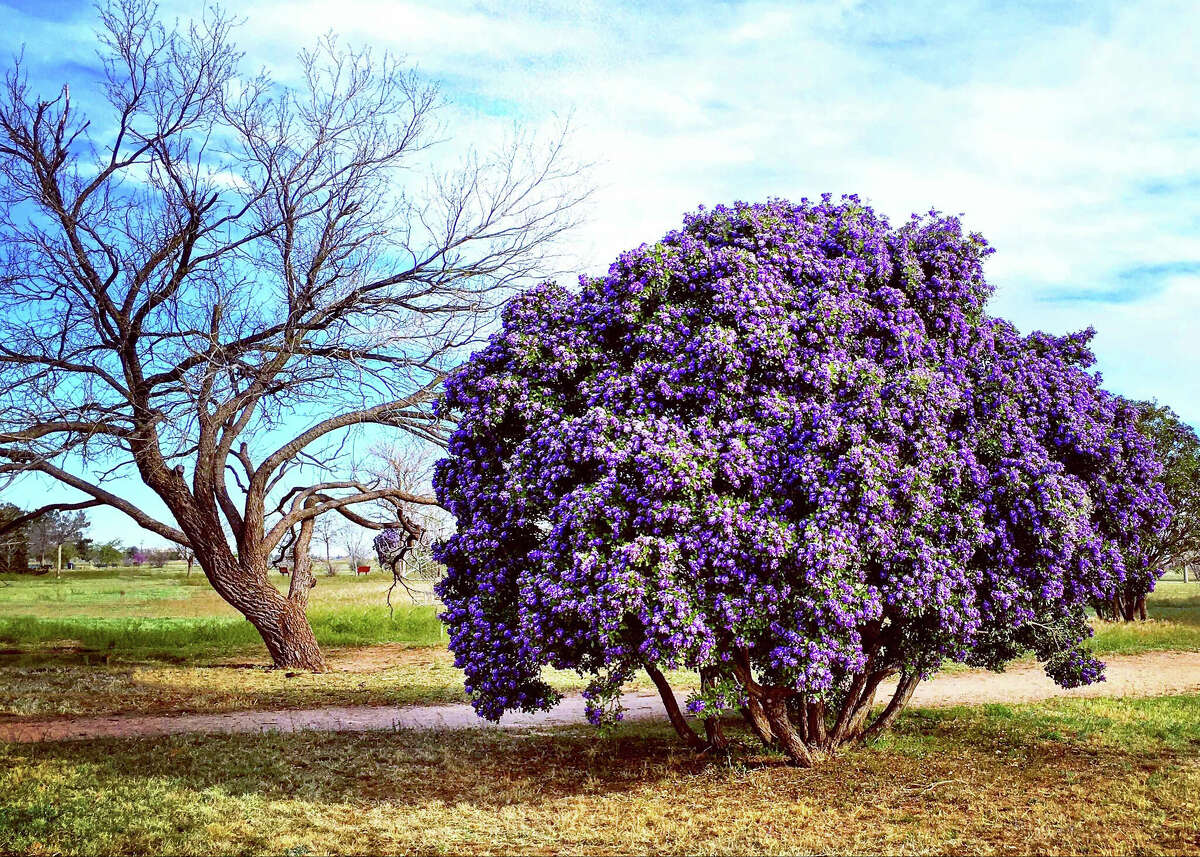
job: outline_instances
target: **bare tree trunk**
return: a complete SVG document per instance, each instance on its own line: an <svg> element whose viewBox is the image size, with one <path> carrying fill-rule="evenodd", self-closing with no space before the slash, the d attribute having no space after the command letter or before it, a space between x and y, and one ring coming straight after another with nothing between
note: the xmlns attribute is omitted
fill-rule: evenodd
<svg viewBox="0 0 1200 857"><path fill-rule="evenodd" d="M808 742L811 746L829 749L825 719L825 705L821 702L807 703L806 710L808 726Z"/></svg>
<svg viewBox="0 0 1200 857"><path fill-rule="evenodd" d="M919 676L914 673L902 675L894 695L878 718L863 731L861 737L864 742L871 740L889 728L907 704L920 680Z"/></svg>
<svg viewBox="0 0 1200 857"><path fill-rule="evenodd" d="M1129 622L1146 619L1145 602L1145 596L1131 593L1122 593L1113 597L1114 620Z"/></svg>
<svg viewBox="0 0 1200 857"><path fill-rule="evenodd" d="M283 654L288 663L284 665L317 672L327 671L327 665L306 616L309 594L318 583L312 569L310 550L315 518L307 518L301 524L298 537L293 548L293 568L286 608L281 617L281 626L285 643ZM305 504L313 507L318 501L311 497Z"/></svg>
<svg viewBox="0 0 1200 857"><path fill-rule="evenodd" d="M851 718L844 734L838 738L839 743L845 743L860 740L868 717L874 704L876 690L874 686L863 697Z"/></svg>
<svg viewBox="0 0 1200 857"><path fill-rule="evenodd" d="M774 745L775 737L759 701L751 695L747 694L747 704L741 709L741 713L747 723L763 743L768 746Z"/></svg>
<svg viewBox="0 0 1200 857"><path fill-rule="evenodd" d="M302 584L297 588L297 578L311 581L311 569L304 575L298 573L292 580L292 590L297 592L299 597L283 596L268 580L265 558L257 563L248 558L240 562L222 562L200 556L200 564L217 593L242 614L260 634L272 659L273 665L278 668L322 672L328 667L306 616L307 594L311 586Z"/></svg>
<svg viewBox="0 0 1200 857"><path fill-rule="evenodd" d="M886 670L877 670L869 675L864 688L861 692L843 732L838 738L840 744L860 740L874 704L878 686L888 674Z"/></svg>
<svg viewBox="0 0 1200 857"><path fill-rule="evenodd" d="M780 746L794 763L803 767L813 767L814 759L808 747L793 727L789 719L786 701L781 697L766 695L761 700L763 711Z"/></svg>
<svg viewBox="0 0 1200 857"><path fill-rule="evenodd" d="M687 722L679 707L673 691L662 672L652 665L647 663L644 668L654 683L661 697L669 719L673 727L681 739L692 749L698 751L705 749L705 743Z"/></svg>
<svg viewBox="0 0 1200 857"><path fill-rule="evenodd" d="M241 611L261 635L268 649L275 667L318 672L326 671L327 665L305 614L304 606L284 597L269 584L265 584L256 601L233 605ZM267 593L266 589L274 590L274 597Z"/></svg>
<svg viewBox="0 0 1200 857"><path fill-rule="evenodd" d="M854 677L843 702L833 727L828 736L831 746L838 746L854 734L854 730L860 723L859 714L864 705L869 709L873 700L875 688L878 682L877 674L864 671ZM867 667L869 670L871 662L869 658Z"/></svg>
<svg viewBox="0 0 1200 857"><path fill-rule="evenodd" d="M728 745L728 741L725 736L718 716L714 715L703 720L706 735L706 739L708 747L719 750L725 749Z"/></svg>

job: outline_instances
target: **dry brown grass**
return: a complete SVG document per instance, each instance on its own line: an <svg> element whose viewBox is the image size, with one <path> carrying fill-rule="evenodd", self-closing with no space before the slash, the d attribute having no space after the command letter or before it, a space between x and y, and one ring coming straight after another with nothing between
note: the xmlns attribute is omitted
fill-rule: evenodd
<svg viewBox="0 0 1200 857"><path fill-rule="evenodd" d="M89 654L63 650L33 657L19 656L6 665L0 654L0 719L37 719L61 716L92 716L134 714L213 713L246 710L270 710L359 705L400 705L466 702L462 672L453 666L453 656L443 647L417 647L389 644L329 651L330 672L322 674L287 673L260 666L243 657L213 659L212 663L166 664L158 661L97 663ZM573 672L546 670L550 684L565 692L580 691L588 681ZM672 672L673 683L681 690L695 685L694 673ZM653 688L647 677L639 676L629 687L641 689Z"/></svg>
<svg viewBox="0 0 1200 857"><path fill-rule="evenodd" d="M153 662L137 663L88 664L66 656L32 663L0 667L0 716L24 718L69 715L197 713L315 707L327 705L391 705L463 701L462 673L453 667L452 658L445 648L388 646L331 652L332 672L324 674L284 673L234 659L199 665L172 665Z"/></svg>
<svg viewBox="0 0 1200 857"><path fill-rule="evenodd" d="M721 758L697 758L680 750L665 728L630 724L605 737L583 728L507 733L500 732L198 737L10 747L0 750L0 786L8 796L0 810L0 852L283 852L556 853L1195 853L1200 846L1200 725L1196 697L1128 701L1094 700L1004 708L913 712L893 738L805 771L791 767L749 748Z"/></svg>

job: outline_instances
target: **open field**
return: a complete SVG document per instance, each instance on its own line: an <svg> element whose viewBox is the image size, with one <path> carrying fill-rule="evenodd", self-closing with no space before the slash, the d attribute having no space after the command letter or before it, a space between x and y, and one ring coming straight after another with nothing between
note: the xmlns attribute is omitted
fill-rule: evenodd
<svg viewBox="0 0 1200 857"><path fill-rule="evenodd" d="M219 618L240 619L239 614L216 594L197 566L189 577L182 563L170 563L164 568L107 568L64 571L60 579L52 573L37 575L0 575L0 616L34 616L42 618L85 617L154 618ZM323 564L316 570L317 585L310 596L314 608L330 611L348 607L384 607L392 575L375 568L368 576L349 573L335 561L338 573L331 577L322 572ZM282 592L286 592L291 578L271 571L268 578ZM398 587L393 594L393 603L409 603L404 591ZM431 592L431 583L422 581L415 584L424 592Z"/></svg>
<svg viewBox="0 0 1200 857"><path fill-rule="evenodd" d="M1200 651L1200 583L1192 582L1184 583L1177 579L1161 580L1155 590L1147 599L1149 621L1144 622L1122 623L1093 622L1096 634L1092 641L1092 648L1100 654L1137 652L1156 650Z"/></svg>
<svg viewBox="0 0 1200 857"><path fill-rule="evenodd" d="M1200 785L1200 696L1131 700L1074 700L1040 704L912 711L901 719L896 734L807 771L788 767L748 745L722 757L700 758L682 751L662 725L627 724L604 736L586 727L506 732L199 736L0 746L0 852L77 853L571 852L832 853L1194 853L1200 846L1200 817L1194 800Z"/></svg>
<svg viewBox="0 0 1200 857"><path fill-rule="evenodd" d="M264 653L258 634L234 609L219 598L199 571L190 575L169 569L108 569L39 576L2 576L0 588L0 644L33 656L72 651L93 661L117 658L149 659L178 663L240 653ZM428 603L413 605L401 588L393 592L394 612L385 604L391 577L377 570L367 576L340 574L334 577L320 575L311 599L309 615L319 640L328 647L397 643L433 646L444 639L434 606ZM285 592L290 579L272 572L269 579ZM430 583L417 584L428 592Z"/></svg>
<svg viewBox="0 0 1200 857"><path fill-rule="evenodd" d="M262 668L266 654L254 629L214 594L198 572L187 579L180 570L66 572L63 577L6 577L9 586L0 586L0 717L34 717L138 713L154 714L359 705L397 705L464 701L461 672L454 668L432 605L400 605L391 616L384 602L388 581L386 575L320 577L310 612L318 638L329 651L332 672L324 675L288 674ZM1128 625L1097 622L1096 650L1105 654L1133 654L1146 651L1200 651L1200 584L1164 581L1150 599L1151 622ZM551 673L552 684L566 691L581 689L584 683L575 673ZM680 673L672 684L684 689L696 678ZM271 575L279 587L288 579Z"/></svg>

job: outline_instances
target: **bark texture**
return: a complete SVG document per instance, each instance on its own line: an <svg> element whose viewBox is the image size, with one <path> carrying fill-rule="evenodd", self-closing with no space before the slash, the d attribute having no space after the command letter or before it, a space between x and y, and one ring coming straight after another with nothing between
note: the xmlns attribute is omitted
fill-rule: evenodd
<svg viewBox="0 0 1200 857"><path fill-rule="evenodd" d="M674 693L662 672L651 664L646 664L645 669L659 693L670 721L677 734L690 749L700 751L706 748L704 740L691 728L679 707Z"/></svg>

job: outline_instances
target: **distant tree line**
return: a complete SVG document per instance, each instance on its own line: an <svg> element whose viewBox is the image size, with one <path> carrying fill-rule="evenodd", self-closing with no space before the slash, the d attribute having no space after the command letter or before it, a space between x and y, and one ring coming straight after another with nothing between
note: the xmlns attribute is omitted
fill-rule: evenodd
<svg viewBox="0 0 1200 857"><path fill-rule="evenodd" d="M91 551L93 543L83 535L88 523L84 512L70 509L56 509L36 514L29 513L12 504L2 504L0 508L0 571L7 573L24 573L34 568L43 569L67 564Z"/></svg>
<svg viewBox="0 0 1200 857"><path fill-rule="evenodd" d="M34 515L12 504L0 504L0 573L16 574L58 568L60 560L63 567L78 561L85 561L97 567L136 566L162 567L169 561L187 559L187 549L182 547L150 548L123 545L118 538L100 543L83 535L89 525L86 514L80 511L57 510L38 515Z"/></svg>
<svg viewBox="0 0 1200 857"><path fill-rule="evenodd" d="M119 539L97 542L83 535L88 526L87 515L81 511L53 511L42 513L26 511L13 504L0 504L0 573L17 574L57 568L60 547L63 567L78 561L85 561L96 567L113 567L124 566L160 568L173 561L187 562L189 574L195 562L195 553L186 545L152 548L123 544ZM336 527L331 519L324 519L314 530L314 542L319 548L329 576L335 575L334 559L348 558L352 566L369 564L371 553L361 528L354 526ZM442 567L432 557L428 545L421 544L414 553L410 563L414 576L424 579L439 576ZM280 564L287 561L281 557Z"/></svg>

